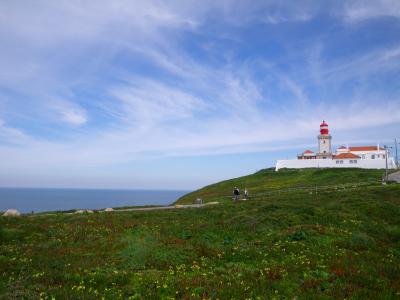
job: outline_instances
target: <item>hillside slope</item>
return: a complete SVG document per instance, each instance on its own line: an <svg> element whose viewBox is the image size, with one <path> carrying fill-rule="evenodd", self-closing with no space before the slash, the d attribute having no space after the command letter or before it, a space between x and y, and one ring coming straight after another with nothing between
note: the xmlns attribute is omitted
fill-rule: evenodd
<svg viewBox="0 0 400 300"><path fill-rule="evenodd" d="M230 202L199 209L180 209L164 211L97 213L74 215L27 215L17 218L0 217L0 299L231 299L399 299L400 292L400 184L392 184L316 193L303 193L293 192L252 201Z"/></svg>
<svg viewBox="0 0 400 300"><path fill-rule="evenodd" d="M323 186L340 184L357 183L364 183L368 182L375 183L379 182L383 174L384 170L368 169L357 169L355 168L341 169L282 169L277 172L272 168L265 169L251 175L245 176L224 181L210 185L185 195L176 201L177 204L183 204L192 203L198 198L202 198L204 202L219 201L228 201L232 193L233 188L236 186L242 191L247 188L251 196L261 192L269 191L279 189L302 187Z"/></svg>

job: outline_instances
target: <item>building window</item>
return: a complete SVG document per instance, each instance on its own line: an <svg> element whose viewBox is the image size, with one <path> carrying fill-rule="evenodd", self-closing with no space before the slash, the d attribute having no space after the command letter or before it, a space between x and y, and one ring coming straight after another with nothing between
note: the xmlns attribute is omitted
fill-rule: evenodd
<svg viewBox="0 0 400 300"><path fill-rule="evenodd" d="M340 160L340 164L343 164L343 160Z"/></svg>
<svg viewBox="0 0 400 300"><path fill-rule="evenodd" d="M365 154L363 154L362 157L362 159L365 159Z"/></svg>
<svg viewBox="0 0 400 300"><path fill-rule="evenodd" d="M336 160L336 164L339 164L339 162L340 161Z"/></svg>
<svg viewBox="0 0 400 300"><path fill-rule="evenodd" d="M325 144L326 142L324 139L323 143Z"/></svg>
<svg viewBox="0 0 400 300"><path fill-rule="evenodd" d="M383 153L382 158L385 159L385 154L384 155Z"/></svg>
<svg viewBox="0 0 400 300"><path fill-rule="evenodd" d="M377 154L377 158L380 158L380 156L381 155Z"/></svg>
<svg viewBox="0 0 400 300"><path fill-rule="evenodd" d="M371 156L371 159L375 159L375 155L373 153Z"/></svg>

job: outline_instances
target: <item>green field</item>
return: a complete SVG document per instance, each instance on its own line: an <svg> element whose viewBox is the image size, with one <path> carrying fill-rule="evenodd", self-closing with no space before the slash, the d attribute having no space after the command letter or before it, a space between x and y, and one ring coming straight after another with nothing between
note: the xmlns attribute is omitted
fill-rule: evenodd
<svg viewBox="0 0 400 300"><path fill-rule="evenodd" d="M182 198L178 203L187 203L199 196L206 201L221 201L219 205L197 208L164 211L99 213L78 215L57 214L53 215L24 216L17 218L0 218L0 298L5 299L66 299L173 299L177 298L210 299L396 299L400 298L400 185L376 183L381 177L382 171L352 169L350 170L283 170L277 173L267 169L253 175L216 184ZM274 190L298 187L348 184L345 188L315 191L301 189L261 196L254 200L234 203L228 198L234 185L244 188L243 183L255 195ZM356 185L363 182L367 185Z"/></svg>
<svg viewBox="0 0 400 300"><path fill-rule="evenodd" d="M283 190L306 187L310 188L339 185L351 185L361 183L365 183L378 184L383 175L383 170L353 169L281 169L278 173L272 168L262 170L254 174L225 181L207 186L201 189L188 194L184 196L177 201L178 204L192 203L198 198L202 198L204 202L217 201L227 201L231 200L233 189L236 185L242 192L246 187L252 197L270 191Z"/></svg>

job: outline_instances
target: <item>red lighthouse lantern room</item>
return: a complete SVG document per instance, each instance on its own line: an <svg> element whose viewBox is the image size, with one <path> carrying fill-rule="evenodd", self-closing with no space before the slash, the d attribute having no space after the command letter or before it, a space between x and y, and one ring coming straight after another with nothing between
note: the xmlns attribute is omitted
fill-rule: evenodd
<svg viewBox="0 0 400 300"><path fill-rule="evenodd" d="M324 120L320 125L320 134L323 135L328 135L329 133L328 125Z"/></svg>

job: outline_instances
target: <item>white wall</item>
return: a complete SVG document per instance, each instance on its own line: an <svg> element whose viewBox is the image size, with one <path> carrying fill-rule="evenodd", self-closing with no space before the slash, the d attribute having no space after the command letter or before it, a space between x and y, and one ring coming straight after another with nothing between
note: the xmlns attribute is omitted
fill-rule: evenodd
<svg viewBox="0 0 400 300"><path fill-rule="evenodd" d="M344 153L348 152L352 153L361 157L364 155L365 157L362 159L372 159L372 155L374 155L376 160L377 159L382 159L385 160L384 156L386 155L386 150L379 150L361 151L348 151L348 149L337 149L336 152L340 154L340 153ZM377 156L378 154L379 156L379 158ZM390 153L389 156L390 158Z"/></svg>
<svg viewBox="0 0 400 300"><path fill-rule="evenodd" d="M377 169L386 169L386 164L384 159L357 159L357 164L350 164L348 159L343 159L343 164L336 164L336 160L328 159L309 159L299 160L296 159L292 160L278 160L276 166L276 171L282 168L350 168L350 167L354 168ZM389 156L388 161L388 168L392 169L395 168L395 163L393 158Z"/></svg>

